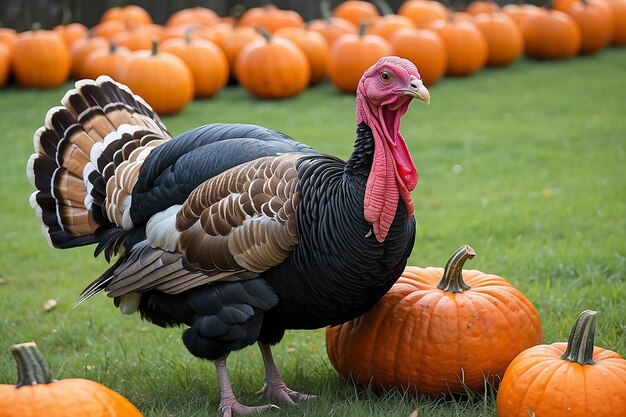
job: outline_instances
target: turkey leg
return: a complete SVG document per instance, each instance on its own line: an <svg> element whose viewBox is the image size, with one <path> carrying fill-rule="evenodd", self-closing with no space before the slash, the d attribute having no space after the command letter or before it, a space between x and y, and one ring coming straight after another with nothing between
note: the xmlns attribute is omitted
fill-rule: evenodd
<svg viewBox="0 0 626 417"><path fill-rule="evenodd" d="M290 389L286 386L275 364L270 346L264 343L258 342L261 352L265 369L265 381L264 386L256 393L261 396L265 396L271 399L275 399L288 404L294 404L300 402L312 400L317 397L314 395L309 395L300 393Z"/></svg>
<svg viewBox="0 0 626 417"><path fill-rule="evenodd" d="M270 404L252 407L240 404L236 399L233 392L228 375L226 360L228 355L226 355L221 358L214 361L221 392L221 399L219 409L223 414L223 417L232 417L233 414L240 415L263 412L272 409L280 409L276 405Z"/></svg>

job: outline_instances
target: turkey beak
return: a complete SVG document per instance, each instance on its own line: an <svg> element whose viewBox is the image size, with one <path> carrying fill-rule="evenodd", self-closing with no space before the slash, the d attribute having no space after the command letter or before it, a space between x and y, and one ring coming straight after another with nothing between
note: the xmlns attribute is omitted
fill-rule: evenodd
<svg viewBox="0 0 626 417"><path fill-rule="evenodd" d="M428 90L423 84L422 80L411 74L411 79L409 87L405 89L401 90L401 93L408 96L419 99L426 102L426 104L430 104L430 95Z"/></svg>

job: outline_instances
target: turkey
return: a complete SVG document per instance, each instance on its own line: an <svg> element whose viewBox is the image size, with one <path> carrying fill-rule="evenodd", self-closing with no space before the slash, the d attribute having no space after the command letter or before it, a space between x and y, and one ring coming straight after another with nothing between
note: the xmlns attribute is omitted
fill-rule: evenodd
<svg viewBox="0 0 626 417"><path fill-rule="evenodd" d="M265 368L265 383L260 393L271 399L290 404L315 398L286 388L272 357L271 346L279 342L287 329L312 329L342 323L364 313L390 288L402 272L413 247L415 232L414 208L410 193L417 185L417 172L398 126L413 97L427 102L431 99L415 66L409 60L385 56L362 75L356 96L356 142L348 161L321 153L281 133L259 126L240 124L209 124L173 137L147 103L124 86L107 77L80 81L63 97L61 106L50 109L43 125L34 135L35 151L26 164L28 177L35 190L30 199L50 245L59 249L96 244L95 255L103 254L113 264L83 291L78 304L103 290L125 314L139 312L142 318L159 326L185 326L181 339L191 354L214 362L221 391L220 412L225 416L257 412L276 407L270 404L250 408L237 402L229 381L226 360L230 352L258 343Z"/></svg>

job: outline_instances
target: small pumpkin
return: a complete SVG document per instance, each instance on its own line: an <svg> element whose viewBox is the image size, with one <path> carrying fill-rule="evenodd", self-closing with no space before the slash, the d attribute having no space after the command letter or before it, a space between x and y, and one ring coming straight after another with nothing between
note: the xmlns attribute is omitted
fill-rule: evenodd
<svg viewBox="0 0 626 417"><path fill-rule="evenodd" d="M0 387L0 417L32 417L60 415L73 416L132 417L142 417L140 411L122 395L94 381L76 378L72 379L54 380L50 372L47 364L34 342L16 344L10 349L17 363L18 381L15 386L4 385Z"/></svg>
<svg viewBox="0 0 626 417"><path fill-rule="evenodd" d="M125 26L126 29L132 29L144 25L153 23L151 15L146 10L140 6L134 5L129 5L127 6L109 8L101 17L100 22L103 22L111 20L116 20L122 22Z"/></svg>
<svg viewBox="0 0 626 417"><path fill-rule="evenodd" d="M167 52L177 56L185 62L191 71L194 81L194 97L199 98L205 98L214 96L226 85L229 75L229 71L228 62L225 55L219 47L212 42L202 39L192 39L189 30L185 39L171 39L161 44L160 48L162 52Z"/></svg>
<svg viewBox="0 0 626 417"><path fill-rule="evenodd" d="M80 39L86 38L88 35L88 30L83 24L77 23L72 23L65 25L60 25L56 26L53 30L61 35L68 48L72 48L71 47L73 43Z"/></svg>
<svg viewBox="0 0 626 417"><path fill-rule="evenodd" d="M615 20L614 13L609 4L602 0L578 0L573 2L566 8L565 12L575 20L581 31L581 42L579 54L589 55L597 52L607 46L612 38L615 25Z"/></svg>
<svg viewBox="0 0 626 417"><path fill-rule="evenodd" d="M86 59L92 52L100 49L107 50L110 48L110 43L106 38L98 36L89 36L75 42L70 50L71 64L71 76L75 79L80 79L88 77L85 71L84 67Z"/></svg>
<svg viewBox="0 0 626 417"><path fill-rule="evenodd" d="M614 13L615 23L613 34L611 40L611 45L626 45L626 0L608 0L608 4L612 9Z"/></svg>
<svg viewBox="0 0 626 417"><path fill-rule="evenodd" d="M389 42L377 35L369 35L365 34L367 24L362 24L358 34L346 34L337 39L331 48L330 60L328 70L328 76L332 83L342 92L351 93L355 93L359 81L364 71L378 61L381 57L392 54L392 48Z"/></svg>
<svg viewBox="0 0 626 417"><path fill-rule="evenodd" d="M389 41L398 30L405 28L416 28L416 26L410 18L395 14L387 14L374 20L367 26L366 33L368 34L377 35Z"/></svg>
<svg viewBox="0 0 626 417"><path fill-rule="evenodd" d="M494 13L500 11L500 6L495 1L487 0L476 0L471 2L467 5L466 12L472 15L477 15L483 13Z"/></svg>
<svg viewBox="0 0 626 417"><path fill-rule="evenodd" d="M250 27L243 27L239 26L234 28L233 28L229 35L223 38L218 44L226 55L231 73L234 77L235 64L238 57L243 48L254 41L262 39L262 35L256 30Z"/></svg>
<svg viewBox="0 0 626 417"><path fill-rule="evenodd" d="M85 60L83 68L85 78L94 79L101 75L107 75L113 78L115 78L118 71L130 58L131 52L128 48L117 46L113 41L110 45L109 49L96 49L89 54Z"/></svg>
<svg viewBox="0 0 626 417"><path fill-rule="evenodd" d="M393 48L394 54L408 59L414 63L418 69L424 83L429 86L437 82L445 73L447 66L447 52L446 47L442 39L436 32L426 29L401 29L391 38L391 44Z"/></svg>
<svg viewBox="0 0 626 417"><path fill-rule="evenodd" d="M110 41L120 46L127 48L132 51L151 49L152 43L155 38L158 39L154 34L147 30L143 30L143 26L121 32Z"/></svg>
<svg viewBox="0 0 626 417"><path fill-rule="evenodd" d="M448 16L449 10L444 5L437 1L427 0L409 0L402 3L397 14L407 17L413 21L418 28L423 28L428 23L440 19L444 19Z"/></svg>
<svg viewBox="0 0 626 417"><path fill-rule="evenodd" d="M520 28L524 37L525 51L528 56L535 59L566 59L577 55L579 51L582 37L580 29L574 20L566 13L555 10L548 10L543 13L530 12L520 23Z"/></svg>
<svg viewBox="0 0 626 417"><path fill-rule="evenodd" d="M272 5L268 5L263 7L255 7L248 10L243 13L238 22L239 26L256 28L258 27L262 28L271 34L284 27L302 27L304 24L303 20L300 14L292 10L286 10L280 9Z"/></svg>
<svg viewBox="0 0 626 417"><path fill-rule="evenodd" d="M465 393L469 390L484 393L486 382L497 384L511 361L523 350L542 342L542 331L538 313L528 299L502 277L473 270L462 270L465 262L476 254L471 247L464 245L453 254L445 268L429 268L407 267L400 278L373 308L362 316L341 325L327 328L326 335L327 352L333 366L345 377L351 377L360 387L371 387L375 392L398 388L414 394L425 394L431 396L443 396L453 393Z"/></svg>
<svg viewBox="0 0 626 417"><path fill-rule="evenodd" d="M484 67L488 60L488 45L484 35L476 25L470 21L460 18L455 14L450 13L447 18L433 21L428 24L427 28L437 32L441 37L446 45L448 60L448 64L446 74L454 76L465 76L473 74Z"/></svg>
<svg viewBox="0 0 626 417"><path fill-rule="evenodd" d="M378 9L371 3L367 1L353 0L348 0L341 3L335 7L332 13L333 17L339 17L349 21L358 27L362 24L374 20L380 16Z"/></svg>
<svg viewBox="0 0 626 417"><path fill-rule="evenodd" d="M322 0L320 3L320 9L322 18L313 20L308 23L308 28L313 31L320 33L327 41L330 47L339 36L346 34L356 34L359 28L350 21L343 18L332 16L332 11L330 8L329 0Z"/></svg>
<svg viewBox="0 0 626 417"><path fill-rule="evenodd" d="M39 29L36 25L33 30L20 33L17 37L12 49L12 70L18 83L24 87L35 88L47 88L56 87L64 83L68 78L70 70L70 60L68 48L59 34L53 31Z"/></svg>
<svg viewBox="0 0 626 417"><path fill-rule="evenodd" d="M487 66L498 67L509 65L516 61L523 52L524 48L523 37L521 31L512 18L502 12L494 12L490 13L482 13L478 14L473 18L476 25L482 32L488 44L488 55Z"/></svg>
<svg viewBox="0 0 626 417"><path fill-rule="evenodd" d="M263 37L248 44L242 49L235 63L235 74L242 87L258 98L277 99L295 96L304 90L310 82L310 68L306 55L292 42L287 39L272 35L262 29L258 28Z"/></svg>
<svg viewBox="0 0 626 417"><path fill-rule="evenodd" d="M178 26L197 25L209 27L219 23L220 19L218 15L213 10L203 7L193 7L180 10L172 14L166 21L165 26L169 27Z"/></svg>
<svg viewBox="0 0 626 417"><path fill-rule="evenodd" d="M11 50L17 38L17 32L13 29L12 28L0 27L0 44L4 44L6 46Z"/></svg>
<svg viewBox="0 0 626 417"><path fill-rule="evenodd" d="M537 345L522 352L512 361L501 382L497 398L498 417L526 417L530 416L553 417L609 417L626 416L626 360L618 353L594 346L596 311L586 310L579 315L572 329L567 343L558 343Z"/></svg>
<svg viewBox="0 0 626 417"><path fill-rule="evenodd" d="M178 57L169 53L159 51L155 40L151 50L134 51L129 60L119 69L116 75L116 79L130 88L136 94L140 96L159 114L172 114L183 110L194 96L194 85L192 73L186 64Z"/></svg>
<svg viewBox="0 0 626 417"><path fill-rule="evenodd" d="M126 27L122 21L116 20L106 20L108 21L101 22L94 26L91 30L91 36L96 37L102 37L110 41L111 40L120 33L125 31Z"/></svg>
<svg viewBox="0 0 626 417"><path fill-rule="evenodd" d="M329 60L330 52L329 44L321 34L303 27L288 27L277 30L274 34L275 35L289 40L299 47L306 56L310 67L310 85L314 85L324 78L326 74Z"/></svg>

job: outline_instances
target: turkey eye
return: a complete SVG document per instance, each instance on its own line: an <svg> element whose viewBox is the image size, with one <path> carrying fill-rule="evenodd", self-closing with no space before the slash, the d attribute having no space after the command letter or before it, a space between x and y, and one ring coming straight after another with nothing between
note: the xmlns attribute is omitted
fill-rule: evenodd
<svg viewBox="0 0 626 417"><path fill-rule="evenodd" d="M381 80L385 83L387 83L392 80L391 79L392 77L390 73L386 71L383 71L380 75Z"/></svg>

